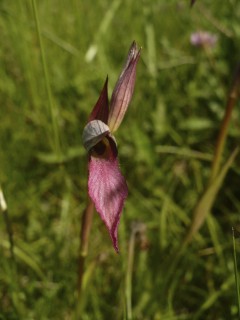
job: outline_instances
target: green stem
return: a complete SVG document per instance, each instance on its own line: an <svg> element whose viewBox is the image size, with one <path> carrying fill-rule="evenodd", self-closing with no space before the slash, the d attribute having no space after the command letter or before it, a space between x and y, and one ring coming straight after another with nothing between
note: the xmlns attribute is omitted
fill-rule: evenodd
<svg viewBox="0 0 240 320"><path fill-rule="evenodd" d="M57 111L55 107L53 102L50 84L49 79L47 66L46 62L45 55L44 47L40 30L40 24L38 14L38 12L35 0L32 0L32 4L35 21L38 40L39 41L41 56L43 71L46 89L48 100L48 109L51 120L52 129L53 137L54 140L53 143L55 151L58 155L60 158L60 150L61 150L60 146L59 129L58 131L57 119L56 114L57 116Z"/></svg>

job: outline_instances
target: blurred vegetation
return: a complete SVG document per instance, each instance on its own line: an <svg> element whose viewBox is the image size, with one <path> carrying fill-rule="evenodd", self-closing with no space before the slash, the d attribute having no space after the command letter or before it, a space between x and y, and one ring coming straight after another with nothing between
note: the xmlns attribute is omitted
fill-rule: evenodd
<svg viewBox="0 0 240 320"><path fill-rule="evenodd" d="M8 214L14 242L14 258L11 252L5 214L0 214L0 319L74 319L77 306L77 269L81 215L86 205L87 157L81 143L81 134L89 114L97 98L108 73L111 93L130 45L134 39L143 49L138 68L135 92L131 105L117 135L121 168L127 179L130 193L121 220L119 234L120 255L116 255L106 230L97 213L94 218L84 281L84 298L82 304L82 319L153 319L157 320L190 319L238 319L232 251L231 227L240 228L240 161L238 155L227 173L205 222L186 249L176 268L172 267L175 255L192 221L194 208L207 186L211 173L211 164L233 74L240 59L240 4L238 0L215 1L211 0L198 0L190 10L190 1L176 0L142 0L138 2L131 0L103 0L35 1L45 59L45 75L33 7L34 1L19 0L13 1L1 0L0 5L1 46L0 51L0 182L8 207ZM238 101L233 111L223 156L223 166L239 142L240 132L240 104ZM190 35L199 30L209 31L219 37L215 47L193 47L190 42ZM237 240L236 247L238 259L240 246ZM51 92L46 90L48 81Z"/></svg>

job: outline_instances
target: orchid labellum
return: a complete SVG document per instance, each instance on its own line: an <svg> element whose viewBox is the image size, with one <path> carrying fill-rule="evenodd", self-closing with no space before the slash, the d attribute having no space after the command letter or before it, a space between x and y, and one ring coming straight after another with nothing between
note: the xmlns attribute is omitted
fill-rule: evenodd
<svg viewBox="0 0 240 320"><path fill-rule="evenodd" d="M140 54L140 48L139 51L134 41L130 48L127 59L122 71L113 91L109 104L108 97L108 77L106 80L99 98L90 115L89 120L83 131L83 143L89 155L89 161L88 168L89 172L88 185L88 189L89 195L93 202L98 213L105 224L110 234L115 249L118 253L118 226L125 199L127 198L128 190L126 182L120 170L117 155L118 153L116 141L113 134L118 128L121 123L126 112L132 97L134 89L136 74L136 69Z"/></svg>

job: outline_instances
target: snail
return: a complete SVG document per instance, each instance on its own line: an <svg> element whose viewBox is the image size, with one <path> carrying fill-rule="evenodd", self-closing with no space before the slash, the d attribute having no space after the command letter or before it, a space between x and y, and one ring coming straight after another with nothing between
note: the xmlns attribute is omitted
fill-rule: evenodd
<svg viewBox="0 0 240 320"><path fill-rule="evenodd" d="M88 152L108 135L110 134L110 130L108 126L103 122L100 120L92 120L84 128L82 136L83 144L85 148Z"/></svg>

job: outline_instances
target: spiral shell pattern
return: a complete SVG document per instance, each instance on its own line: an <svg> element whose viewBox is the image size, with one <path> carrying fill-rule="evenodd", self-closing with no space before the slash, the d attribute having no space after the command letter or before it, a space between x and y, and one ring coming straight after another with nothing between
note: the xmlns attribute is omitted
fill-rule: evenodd
<svg viewBox="0 0 240 320"><path fill-rule="evenodd" d="M107 135L110 133L110 129L109 128L105 123L100 120L92 120L86 125L83 131L82 138L84 147L88 152L99 142Z"/></svg>

